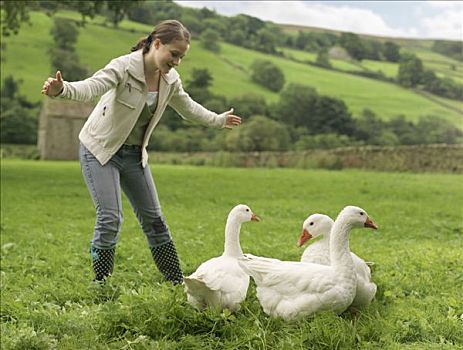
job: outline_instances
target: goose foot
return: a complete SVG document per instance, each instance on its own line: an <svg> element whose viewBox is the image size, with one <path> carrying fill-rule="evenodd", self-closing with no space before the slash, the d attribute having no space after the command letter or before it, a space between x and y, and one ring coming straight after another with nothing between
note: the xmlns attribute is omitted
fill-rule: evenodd
<svg viewBox="0 0 463 350"><path fill-rule="evenodd" d="M354 307L350 307L349 309L351 316L352 320L352 324L355 324L357 320L359 314L359 310Z"/></svg>

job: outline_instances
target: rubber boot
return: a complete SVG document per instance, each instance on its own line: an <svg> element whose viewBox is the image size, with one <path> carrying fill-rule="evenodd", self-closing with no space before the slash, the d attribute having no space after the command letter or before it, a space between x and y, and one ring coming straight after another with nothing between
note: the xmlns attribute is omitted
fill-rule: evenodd
<svg viewBox="0 0 463 350"><path fill-rule="evenodd" d="M112 272L113 272L115 251L115 247L108 249L101 249L94 247L92 244L90 248L90 252L92 259L92 263L95 275L95 281L105 281L107 277L111 276Z"/></svg>
<svg viewBox="0 0 463 350"><path fill-rule="evenodd" d="M169 281L175 285L183 283L183 275L181 270L180 265L175 246L172 240L166 243L159 246L155 246L150 248L153 259L156 265L160 272L164 275L165 279Z"/></svg>

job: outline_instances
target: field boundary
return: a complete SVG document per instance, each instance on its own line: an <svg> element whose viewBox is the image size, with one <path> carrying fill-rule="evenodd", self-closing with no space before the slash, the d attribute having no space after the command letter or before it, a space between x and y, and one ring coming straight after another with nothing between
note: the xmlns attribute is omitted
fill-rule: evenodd
<svg viewBox="0 0 463 350"><path fill-rule="evenodd" d="M370 146L348 147L325 150L320 149L303 151L271 152L187 152L183 153L150 151L150 164L194 165L199 166L228 167L236 167L253 168L257 167L276 168L327 169L335 170L348 169L359 169L385 171L413 172L417 173L428 172L453 173L463 174L463 145L433 144L435 145L387 146ZM12 145L2 144L0 148L0 159L26 159L37 160L41 158L36 145Z"/></svg>
<svg viewBox="0 0 463 350"><path fill-rule="evenodd" d="M329 150L316 150L281 152L206 152L184 153L150 152L150 158L151 164L171 164L226 167L243 167L250 168L257 167L280 168L325 169L339 170L344 169L361 169L381 171L400 171L421 173L422 172L463 173L463 145L457 145L435 144L435 145L394 146L369 146L340 148Z"/></svg>
<svg viewBox="0 0 463 350"><path fill-rule="evenodd" d="M437 97L430 93L419 89L414 89L414 91L418 94L435 103L445 108L451 109L451 110L455 111L460 114L463 115L463 110L453 106L452 106L438 99Z"/></svg>

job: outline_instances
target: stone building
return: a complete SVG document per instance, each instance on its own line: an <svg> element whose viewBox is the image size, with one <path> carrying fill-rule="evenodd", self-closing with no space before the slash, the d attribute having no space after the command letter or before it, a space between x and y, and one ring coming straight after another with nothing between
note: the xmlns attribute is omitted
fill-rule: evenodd
<svg viewBox="0 0 463 350"><path fill-rule="evenodd" d="M78 135L88 116L89 116L95 105L94 103L85 103L73 101L57 99L46 98L43 103L39 119L38 142L38 148L42 159L47 160L77 160L78 156L79 142Z"/></svg>

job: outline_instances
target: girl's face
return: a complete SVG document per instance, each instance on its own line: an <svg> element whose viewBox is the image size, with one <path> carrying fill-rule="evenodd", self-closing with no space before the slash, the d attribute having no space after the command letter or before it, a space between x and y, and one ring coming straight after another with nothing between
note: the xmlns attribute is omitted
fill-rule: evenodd
<svg viewBox="0 0 463 350"><path fill-rule="evenodd" d="M162 44L160 40L156 39L152 44L151 50L153 54L154 62L161 73L166 74L170 71L171 68L178 66L188 50L190 45L186 41L182 40L177 40L172 42L168 44Z"/></svg>

